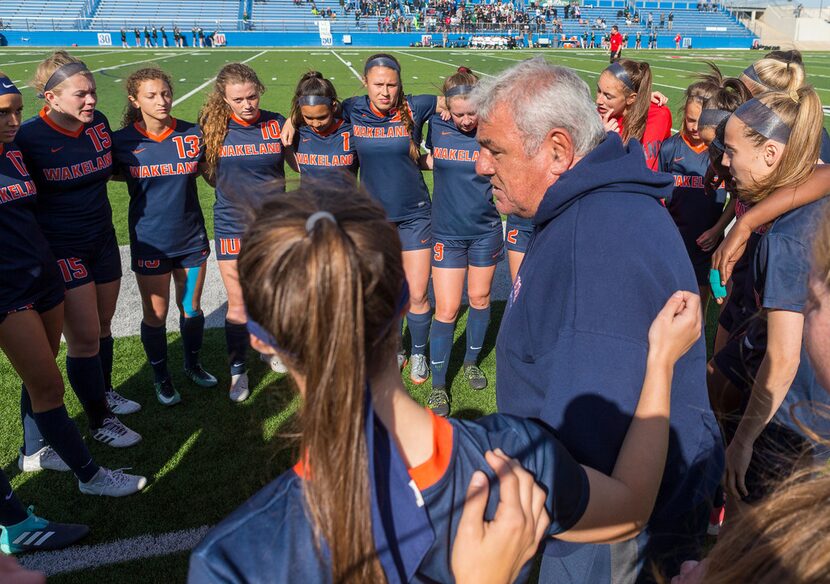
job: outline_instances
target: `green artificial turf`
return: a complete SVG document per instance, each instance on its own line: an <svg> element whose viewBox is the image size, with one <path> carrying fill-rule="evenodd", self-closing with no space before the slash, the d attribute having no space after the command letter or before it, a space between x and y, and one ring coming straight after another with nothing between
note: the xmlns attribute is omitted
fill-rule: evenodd
<svg viewBox="0 0 830 584"><path fill-rule="evenodd" d="M118 500L82 496L70 473L21 474L15 465L21 432L18 414L19 380L4 357L0 358L0 463L25 504L35 503L39 514L52 519L88 523L93 529L85 543L93 544L214 524L289 466L295 458L290 433L298 402L285 378L277 376L252 357L251 363L252 396L243 404L232 404L227 397L228 378L223 330L206 330L203 363L221 379L218 389L200 389L189 384L181 373L181 344L177 333L169 335L171 367L184 404L173 408L160 407L153 394L152 375L138 337L118 338L115 347L114 382L120 393L143 404L142 412L122 418L128 425L142 434L145 439L133 449L117 450L86 439L99 463L114 468L127 467L150 478L150 486L140 495ZM106 52L76 49L96 75L100 108L117 130L125 103L124 80L130 71L156 63L172 75L176 96L184 96L210 80L224 63L249 59L268 88L260 107L286 114L296 81L308 69L318 69L335 82L341 98L361 93L360 83L345 61L360 72L364 58L377 51L361 49L264 50L260 49L198 50L159 49ZM436 93L444 77L463 64L484 75L496 73L521 59L540 53L550 61L575 68L593 90L597 75L608 63L602 51L476 51L422 49L392 52L401 60L406 93ZM727 74L736 75L759 54L747 51L628 51L625 57L649 60L655 75L655 89L668 95L673 112L680 106L683 89L694 80L694 73L705 69L704 60L716 61ZM485 391L469 391L460 372L464 351L465 312L459 319L448 378L453 415L472 418L495 411L495 338L505 302L495 302L492 313L492 323L483 349L481 367L492 383ZM183 581L188 554L178 553L165 557L118 564L56 577L52 581L62 583ZM41 48L22 51L0 49L0 69L22 85L32 77L37 60L50 52ZM805 53L806 67L823 100L830 103L830 61L825 53ZM112 183L109 192L120 245L127 244L127 192L124 183ZM211 84L177 105L173 113L178 118L194 121ZM209 232L212 237L212 189L200 179L200 196ZM73 392L67 390L66 405L84 433L87 423ZM34 115L41 105L31 88L24 88L26 114ZM409 387L413 396L423 403L431 388L431 382ZM707 325L710 344L714 334L716 311L711 310ZM63 352L57 360L63 371ZM424 174L431 188L431 173Z"/></svg>

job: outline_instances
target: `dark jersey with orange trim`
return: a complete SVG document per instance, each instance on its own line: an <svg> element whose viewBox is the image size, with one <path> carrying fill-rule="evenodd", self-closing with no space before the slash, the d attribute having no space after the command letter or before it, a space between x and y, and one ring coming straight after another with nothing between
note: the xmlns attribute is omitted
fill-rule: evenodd
<svg viewBox="0 0 830 584"><path fill-rule="evenodd" d="M708 194L704 187L704 177L710 163L707 147L703 144L697 148L691 146L682 134L678 133L663 142L659 155L659 171L673 174L675 185L670 198L667 202L667 207L680 232L699 279L704 273L708 274L710 259L715 249L705 253L696 242L698 237L717 223L723 211L726 200L726 191L722 188L718 189L713 196Z"/></svg>
<svg viewBox="0 0 830 584"><path fill-rule="evenodd" d="M571 529L583 515L589 499L589 487L586 473L554 436L533 421L502 415L491 415L476 421L446 420L433 415L433 454L430 460L408 472L412 481L399 496L407 504L426 508L431 526L430 543L409 582L427 583L452 581L450 558L453 543L463 509L467 490L473 471L482 470L492 479L485 517L492 520L499 500L498 483L484 457L484 451L499 448L516 459L547 491L546 507L551 519L549 534L555 535ZM323 546L322 556L315 551L313 530L304 507L302 469L299 465L267 486L209 532L190 557L189 583L243 583L332 582L327 547ZM517 581L527 581L531 565L527 564ZM420 533L400 533L399 539L423 537ZM389 582L401 582L401 577L386 571ZM391 546L406 544L392 540Z"/></svg>
<svg viewBox="0 0 830 584"><path fill-rule="evenodd" d="M106 117L96 110L92 121L72 133L58 126L47 117L44 108L39 115L26 121L17 133L16 141L24 156L25 162L38 188L37 219L45 236L52 246L62 246L92 241L112 230L112 213L107 194L107 183L113 171L111 131Z"/></svg>
<svg viewBox="0 0 830 584"><path fill-rule="evenodd" d="M369 193L382 204L390 221L398 222L412 217L428 215L431 207L429 193L420 170L409 154L411 139L417 144L421 143L423 123L436 111L437 97L433 95L406 96L414 123L414 136L410 137L401 118L401 113L394 109L385 114L380 113L370 102L367 95L347 98L342 104L344 119L352 125L354 146L360 161L360 181Z"/></svg>
<svg viewBox="0 0 830 584"><path fill-rule="evenodd" d="M160 135L149 134L136 123L115 132L113 151L118 170L127 182L130 197L129 214L129 228L132 254L143 259L163 259L187 254L208 248L203 216L199 203L196 182L203 153L201 131L194 123L173 119L173 125Z"/></svg>
<svg viewBox="0 0 830 584"><path fill-rule="evenodd" d="M281 129L286 119L278 113L262 110L257 120L249 123L233 115L228 123L228 132L223 144L216 172L216 201L214 205L214 226L217 236L228 238L241 236L258 208L262 199L266 194L285 191L284 150L281 141Z"/></svg>
<svg viewBox="0 0 830 584"><path fill-rule="evenodd" d="M26 295L31 294L38 279L46 270L56 271L56 264L48 244L39 227L35 215L37 188L24 163L22 153L14 143L0 144L0 283L0 310L6 310L27 304L33 299Z"/></svg>
<svg viewBox="0 0 830 584"><path fill-rule="evenodd" d="M434 178L432 227L434 236L458 239L473 239L488 235L501 228L501 218L493 203L492 188L489 179L476 174L475 165L479 156L480 148L476 140L476 131L464 133L451 121L445 121L437 114L430 118L425 147L432 153Z"/></svg>
<svg viewBox="0 0 830 584"><path fill-rule="evenodd" d="M314 180L343 179L352 180L356 177L358 166L358 159L353 140L352 126L341 119L334 122L334 126L325 133L320 133L306 125L301 126L298 132L299 136L296 148L295 159L300 170L301 182L310 179Z"/></svg>

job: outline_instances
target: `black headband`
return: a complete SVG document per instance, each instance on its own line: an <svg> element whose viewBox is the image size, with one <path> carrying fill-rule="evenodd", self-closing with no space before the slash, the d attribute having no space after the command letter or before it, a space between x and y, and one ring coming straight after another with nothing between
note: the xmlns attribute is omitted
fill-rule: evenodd
<svg viewBox="0 0 830 584"><path fill-rule="evenodd" d="M605 69L619 80L631 91L636 91L633 81L624 67L617 62L614 62Z"/></svg>
<svg viewBox="0 0 830 584"><path fill-rule="evenodd" d="M742 74L751 80L755 83L767 89L770 89L759 77L753 63L745 69Z"/></svg>
<svg viewBox="0 0 830 584"><path fill-rule="evenodd" d="M767 139L786 144L790 135L791 129L775 112L762 102L755 97L741 105L733 114L739 118L750 128Z"/></svg>
<svg viewBox="0 0 830 584"><path fill-rule="evenodd" d="M384 67L391 68L400 74L400 67L398 63L392 59L388 57L384 57L376 57L366 62L364 69L364 76L371 69L375 67Z"/></svg>
<svg viewBox="0 0 830 584"><path fill-rule="evenodd" d="M313 106L322 105L331 106L333 102L331 98L326 96L312 95L306 95L300 96L297 100L297 104L301 106Z"/></svg>
<svg viewBox="0 0 830 584"><path fill-rule="evenodd" d="M474 86L468 85L459 85L448 89L444 94L445 98L449 98L454 96L463 95L467 95L473 91Z"/></svg>
<svg viewBox="0 0 830 584"><path fill-rule="evenodd" d="M43 99L45 92L49 91L67 79L79 73L90 73L87 67L84 63L79 61L65 64L56 69L47 81L42 92L38 96Z"/></svg>
<svg viewBox="0 0 830 584"><path fill-rule="evenodd" d="M703 109L698 120L698 127L716 127L724 120L731 116L731 112L724 110L711 108L713 109Z"/></svg>

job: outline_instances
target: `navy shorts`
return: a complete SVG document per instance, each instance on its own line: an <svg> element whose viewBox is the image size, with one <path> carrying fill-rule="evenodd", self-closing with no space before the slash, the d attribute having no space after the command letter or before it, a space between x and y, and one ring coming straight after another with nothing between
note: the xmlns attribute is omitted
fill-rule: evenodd
<svg viewBox="0 0 830 584"><path fill-rule="evenodd" d="M746 339L746 335L738 335L732 337L713 358L715 364L720 372L724 374L737 389L746 394L751 390L753 384L763 358L763 353L759 351L754 351Z"/></svg>
<svg viewBox="0 0 830 584"><path fill-rule="evenodd" d="M216 259L219 261L237 260L241 249L241 237L226 237L217 235L214 242L215 246Z"/></svg>
<svg viewBox="0 0 830 584"><path fill-rule="evenodd" d="M176 269L194 268L202 265L206 262L210 252L209 248L205 248L188 254L158 259L144 259L133 256L131 263L131 268L133 272L143 275L161 275L169 273Z"/></svg>
<svg viewBox="0 0 830 584"><path fill-rule="evenodd" d="M512 224L509 218L506 227L505 242L507 250L526 254L531 236L533 232L533 226L518 225Z"/></svg>
<svg viewBox="0 0 830 584"><path fill-rule="evenodd" d="M105 284L122 278L121 258L114 229L108 233L89 242L67 246L55 246L51 248L67 290L76 288L91 282L98 284Z"/></svg>
<svg viewBox="0 0 830 584"><path fill-rule="evenodd" d="M457 239L434 237L433 244L432 267L437 268L465 268L469 265L475 267L491 267L500 262L504 257L504 242L501 229L491 234L475 239Z"/></svg>
<svg viewBox="0 0 830 584"><path fill-rule="evenodd" d="M395 222L401 242L402 247L402 251L412 251L424 249L429 249L432 245L432 236L431 215L422 215L402 220L404 221Z"/></svg>
<svg viewBox="0 0 830 584"><path fill-rule="evenodd" d="M55 265L51 264L49 268L44 270L32 283L28 290L21 290L21 296L0 308L0 323L2 323L8 315L26 310L35 310L39 313L47 312L64 302L65 289L64 284Z"/></svg>

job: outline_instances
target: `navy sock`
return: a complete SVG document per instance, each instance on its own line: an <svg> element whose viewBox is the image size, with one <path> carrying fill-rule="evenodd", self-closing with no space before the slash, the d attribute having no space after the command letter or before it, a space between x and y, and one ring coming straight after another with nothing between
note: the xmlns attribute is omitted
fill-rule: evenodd
<svg viewBox="0 0 830 584"><path fill-rule="evenodd" d="M233 323L225 319L225 335L231 371L232 376L243 373L247 370L246 361L247 346L249 345L247 328L245 324Z"/></svg>
<svg viewBox="0 0 830 584"><path fill-rule="evenodd" d="M149 362L154 372L154 377L156 382L162 382L170 377L167 365L167 349L166 326L154 327L142 322L141 325L141 340L143 345Z"/></svg>
<svg viewBox="0 0 830 584"><path fill-rule="evenodd" d="M106 389L100 359L97 355L93 357L66 357L66 366L67 376L72 387L83 407L89 420L90 428L99 428L103 425L104 419L111 415L107 405L105 393Z"/></svg>
<svg viewBox="0 0 830 584"><path fill-rule="evenodd" d="M31 400L25 385L21 385L21 392L20 407L23 432L23 453L28 456L34 454L44 447L46 443L34 419Z"/></svg>
<svg viewBox="0 0 830 584"><path fill-rule="evenodd" d="M433 381L433 387L444 387L446 384L446 374L453 342L455 322L447 323L433 319L430 334L430 362Z"/></svg>
<svg viewBox="0 0 830 584"><path fill-rule="evenodd" d="M22 504L15 494L4 472L0 469L0 525L7 526L15 525L25 520L28 516Z"/></svg>
<svg viewBox="0 0 830 584"><path fill-rule="evenodd" d="M466 326L466 337L467 347L464 360L464 365L472 365L476 364L481 350L490 320L490 306L482 309L469 308Z"/></svg>
<svg viewBox="0 0 830 584"><path fill-rule="evenodd" d="M426 351L426 346L429 336L429 331L432 319L430 311L423 314L415 314L409 311L407 314L407 322L409 329L412 343L411 354L415 355L418 354L423 355Z"/></svg>
<svg viewBox="0 0 830 584"><path fill-rule="evenodd" d="M114 341L112 336L108 335L99 339L99 355L105 384L105 388L109 389L113 387L112 380L113 357L114 351Z"/></svg>
<svg viewBox="0 0 830 584"><path fill-rule="evenodd" d="M75 424L68 416L65 406L60 407L44 412L34 413L34 417L41 432L47 441L62 459L82 482L87 482L96 474L99 468L92 458Z"/></svg>
<svg viewBox="0 0 830 584"><path fill-rule="evenodd" d="M186 369L193 369L199 362L199 353L202 347L203 340L205 319L201 311L198 315L190 318L180 317L180 328L182 340L184 356L184 364Z"/></svg>

